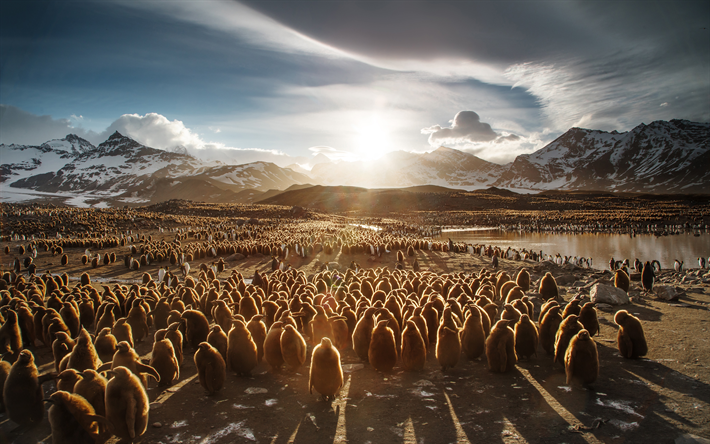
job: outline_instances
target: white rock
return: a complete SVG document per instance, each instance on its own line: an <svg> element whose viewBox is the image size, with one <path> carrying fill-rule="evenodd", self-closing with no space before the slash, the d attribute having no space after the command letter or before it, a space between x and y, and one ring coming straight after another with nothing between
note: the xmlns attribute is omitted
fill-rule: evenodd
<svg viewBox="0 0 710 444"><path fill-rule="evenodd" d="M607 303L613 305L619 305L628 304L630 301L629 297L625 291L619 288L607 285L597 284L592 287L590 294L591 301L595 303Z"/></svg>
<svg viewBox="0 0 710 444"><path fill-rule="evenodd" d="M657 298L663 300L677 300L680 294L676 292L675 287L666 285L662 285L660 286L655 286L653 290L654 293Z"/></svg>

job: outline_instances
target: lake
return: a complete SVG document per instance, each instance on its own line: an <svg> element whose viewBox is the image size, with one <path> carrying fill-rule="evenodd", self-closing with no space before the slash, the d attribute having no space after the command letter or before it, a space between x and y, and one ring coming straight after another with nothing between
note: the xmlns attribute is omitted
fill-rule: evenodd
<svg viewBox="0 0 710 444"><path fill-rule="evenodd" d="M663 269L672 269L676 259L684 262L684 268L698 268L698 257L703 256L707 259L710 255L710 234L702 233L699 237L689 233L656 237L650 234L640 234L635 236L616 234L550 234L506 231L495 228L488 229L458 230L444 230L440 237L442 239L450 238L453 242L464 242L472 244L482 244L498 246L504 250L510 247L517 249L526 249L555 255L592 257L592 268L607 269L611 256L618 260L629 259L632 266L635 258L645 261L659 260Z"/></svg>

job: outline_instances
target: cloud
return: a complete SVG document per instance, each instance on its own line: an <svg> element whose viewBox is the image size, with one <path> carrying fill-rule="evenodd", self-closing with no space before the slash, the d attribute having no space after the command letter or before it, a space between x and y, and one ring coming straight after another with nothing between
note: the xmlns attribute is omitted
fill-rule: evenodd
<svg viewBox="0 0 710 444"><path fill-rule="evenodd" d="M81 128L73 126L72 121L78 119L55 119L48 115L37 115L33 114L11 105L0 104L0 143L8 144L15 143L20 144L39 145L50 140L63 138L67 135L73 133L85 138L90 138L96 136L96 134Z"/></svg>
<svg viewBox="0 0 710 444"><path fill-rule="evenodd" d="M481 122L478 114L472 111L460 111L450 122L452 123L451 127L442 127L438 124L421 130L421 134L429 134L429 144L434 145L444 143L449 143L484 142L493 140L498 136L492 129L488 123Z"/></svg>

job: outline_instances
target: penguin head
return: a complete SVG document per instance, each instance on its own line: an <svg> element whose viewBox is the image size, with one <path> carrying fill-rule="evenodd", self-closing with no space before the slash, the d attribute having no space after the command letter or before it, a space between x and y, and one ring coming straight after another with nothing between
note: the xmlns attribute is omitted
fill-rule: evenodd
<svg viewBox="0 0 710 444"><path fill-rule="evenodd" d="M625 310L620 310L615 314L614 318L614 322L618 325L624 321L629 315L629 313Z"/></svg>
<svg viewBox="0 0 710 444"><path fill-rule="evenodd" d="M122 341L118 343L116 347L117 349L117 351L124 352L124 353L130 351L131 347L129 343L126 341Z"/></svg>
<svg viewBox="0 0 710 444"><path fill-rule="evenodd" d="M320 345L324 348L329 349L332 347L332 343L330 339L327 337L322 337Z"/></svg>
<svg viewBox="0 0 710 444"><path fill-rule="evenodd" d="M577 333L577 338L580 340L589 340L590 338L589 333L585 328Z"/></svg>

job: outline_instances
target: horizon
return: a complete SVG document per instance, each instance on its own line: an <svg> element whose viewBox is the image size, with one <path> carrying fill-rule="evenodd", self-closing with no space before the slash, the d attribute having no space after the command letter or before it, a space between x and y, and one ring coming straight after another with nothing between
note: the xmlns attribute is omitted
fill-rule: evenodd
<svg viewBox="0 0 710 444"><path fill-rule="evenodd" d="M644 122L675 119L710 122L710 49L707 45L709 9L695 2L658 2L639 12L635 2L544 2L510 3L382 2L375 6L354 2L319 4L297 1L287 5L250 1L211 1L208 8L194 2L84 1L76 2L7 1L1 4L0 25L0 143L36 145L74 133L97 146L115 130L149 147L171 150L179 145L198 158L232 164L259 161L306 166L320 153L332 160L372 160L394 151L424 153L446 146L504 166L517 156L539 150L571 128L625 132Z"/></svg>

